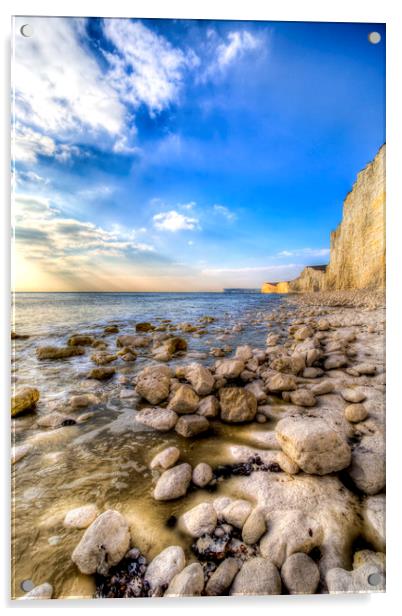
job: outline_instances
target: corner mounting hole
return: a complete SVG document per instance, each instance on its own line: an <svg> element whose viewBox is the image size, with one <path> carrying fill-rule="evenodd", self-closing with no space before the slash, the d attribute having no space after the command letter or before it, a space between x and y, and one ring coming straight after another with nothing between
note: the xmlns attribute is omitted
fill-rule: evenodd
<svg viewBox="0 0 402 616"><path fill-rule="evenodd" d="M21 589L26 592L32 591L31 590L34 588L34 584L31 579L30 581L29 579L21 582Z"/></svg>
<svg viewBox="0 0 402 616"><path fill-rule="evenodd" d="M381 575L377 573L373 573L368 576L368 583L372 586L377 586L381 583L382 579Z"/></svg>
<svg viewBox="0 0 402 616"><path fill-rule="evenodd" d="M29 24L25 24L21 26L20 31L20 32L23 37L32 37L33 35L33 29L31 25Z"/></svg>
<svg viewBox="0 0 402 616"><path fill-rule="evenodd" d="M368 36L368 39L371 44L378 44L381 40L381 36L379 32L373 31L374 32L370 32Z"/></svg>

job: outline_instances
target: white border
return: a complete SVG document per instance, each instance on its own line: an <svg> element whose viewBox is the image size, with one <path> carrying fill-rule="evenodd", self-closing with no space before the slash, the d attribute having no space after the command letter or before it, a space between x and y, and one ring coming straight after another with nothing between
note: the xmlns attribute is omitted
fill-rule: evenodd
<svg viewBox="0 0 402 616"><path fill-rule="evenodd" d="M105 3L86 0L3 0L0 19L2 59L1 123L3 134L0 150L0 168L3 197L1 211L1 249L2 277L0 346L4 360L0 384L3 401L1 413L3 419L1 452L4 490L0 501L2 542L2 554L0 575L2 608L15 610L19 613L26 609L62 609L80 614L87 609L99 609L162 610L166 612L188 610L199 612L230 609L235 615L250 607L256 613L271 611L301 615L321 612L339 614L340 610L364 611L366 616L393 611L393 606L401 603L397 591L402 590L401 577L401 468L400 443L402 436L401 374L402 327L401 274L402 261L401 188L402 99L401 92L402 32L401 3L391 0L331 0L282 0L278 2L264 2L260 0L233 1L204 0L197 3L181 0L138 0L134 2L115 0ZM387 593L377 595L249 598L153 601L126 600L57 602L8 602L10 561L9 548L9 470L8 466L9 434L9 335L9 232L10 226L9 125L10 35L11 17L13 15L50 15L203 18L218 19L245 19L294 21L387 22L387 323L388 390L387 399L387 533L388 537L387 568Z"/></svg>

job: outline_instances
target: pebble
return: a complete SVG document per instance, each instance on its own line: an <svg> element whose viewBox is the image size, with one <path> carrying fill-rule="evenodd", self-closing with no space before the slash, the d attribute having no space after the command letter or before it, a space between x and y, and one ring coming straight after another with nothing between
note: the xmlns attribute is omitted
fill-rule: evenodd
<svg viewBox="0 0 402 616"><path fill-rule="evenodd" d="M282 567L281 572L282 580L290 594L313 594L317 589L320 577L319 569L316 564L307 554L299 552L291 555L285 561Z"/></svg>
<svg viewBox="0 0 402 616"><path fill-rule="evenodd" d="M202 566L198 563L192 563L186 567L172 579L165 593L164 597L193 596L200 596L204 588L204 574Z"/></svg>
<svg viewBox="0 0 402 616"><path fill-rule="evenodd" d="M360 375L369 375L367 376L375 375L377 370L375 365L367 363L360 363L362 364L355 365L354 368Z"/></svg>
<svg viewBox="0 0 402 616"><path fill-rule="evenodd" d="M316 378L322 376L324 372L323 371L322 369L313 367L308 367L304 369L303 373L303 377L306 378Z"/></svg>
<svg viewBox="0 0 402 616"><path fill-rule="evenodd" d="M205 589L208 596L219 596L225 593L232 583L242 564L236 559L232 557L228 557L222 562L212 574L208 581Z"/></svg>
<svg viewBox="0 0 402 616"><path fill-rule="evenodd" d="M185 495L189 486L192 475L192 469L190 465L186 463L183 463L165 471L158 480L154 492L154 496L155 500L162 501L174 500L175 499Z"/></svg>
<svg viewBox="0 0 402 616"><path fill-rule="evenodd" d="M242 529L244 524L249 516L252 510L252 505L248 501L239 499L234 501L227 505L222 512L222 516L225 521L229 524L233 525L237 528Z"/></svg>
<svg viewBox="0 0 402 616"><path fill-rule="evenodd" d="M159 431L165 432L174 428L178 420L178 416L173 410L157 407L152 408L146 408L136 413L135 417L135 421L141 424Z"/></svg>
<svg viewBox="0 0 402 616"><path fill-rule="evenodd" d="M119 563L126 553L129 548L130 542L130 534L128 525L124 517L118 512L114 510L108 510L100 515L87 529L72 554L72 559L82 573L89 575L96 573L106 575L111 567Z"/></svg>
<svg viewBox="0 0 402 616"><path fill-rule="evenodd" d="M340 392L345 401L353 403L359 403L365 400L366 399L366 395L362 392L356 389L348 388L349 389L344 389Z"/></svg>
<svg viewBox="0 0 402 616"><path fill-rule="evenodd" d="M237 574L233 582L230 592L231 595L277 595L281 594L281 579L278 571L274 564L265 558L255 557L245 562L240 570Z"/></svg>
<svg viewBox="0 0 402 616"><path fill-rule="evenodd" d="M52 598L53 594L53 588L51 584L47 583L42 584L37 586L23 596L18 598L21 600L29 600L33 599L38 600L47 600Z"/></svg>
<svg viewBox="0 0 402 616"><path fill-rule="evenodd" d="M194 390L190 385L180 385L177 389L173 397L169 403L169 408L175 412L179 414L190 414L194 413L197 409L199 402L199 397Z"/></svg>
<svg viewBox="0 0 402 616"><path fill-rule="evenodd" d="M75 395L70 398L69 404L73 410L78 409L85 408L89 406L94 405L99 403L99 399L95 395L91 394L78 394L80 395Z"/></svg>
<svg viewBox="0 0 402 616"><path fill-rule="evenodd" d="M317 396L319 395L323 395L331 393L334 391L334 385L330 380L326 380L312 386L310 391L315 395Z"/></svg>
<svg viewBox="0 0 402 616"><path fill-rule="evenodd" d="M200 537L205 534L211 534L214 530L217 524L217 514L212 504L205 502L206 503L201 503L188 511L181 516L179 520L179 528L187 534L195 538Z"/></svg>
<svg viewBox="0 0 402 616"><path fill-rule="evenodd" d="M241 373L244 369L245 365L244 361L236 359L224 359L216 361L215 367L216 375L223 378L232 379L239 377Z"/></svg>
<svg viewBox="0 0 402 616"><path fill-rule="evenodd" d="M194 363L186 368L185 375L186 378L191 384L196 393L200 396L207 396L212 392L215 382L214 376L212 374L209 369L200 364Z"/></svg>
<svg viewBox="0 0 402 616"><path fill-rule="evenodd" d="M295 416L282 419L277 423L275 430L277 438L284 452L306 473L322 475L341 470L349 466L351 459L351 450L344 436L333 429L323 418Z"/></svg>
<svg viewBox="0 0 402 616"><path fill-rule="evenodd" d="M201 415L205 417L215 417L219 414L220 405L218 400L214 395L209 395L201 400L198 406L197 410L197 414Z"/></svg>
<svg viewBox="0 0 402 616"><path fill-rule="evenodd" d="M11 402L11 416L14 417L26 411L35 409L36 404L39 400L40 396L38 389L31 387L27 387L17 391L16 395L12 397Z"/></svg>
<svg viewBox="0 0 402 616"><path fill-rule="evenodd" d="M149 585L154 594L161 596L164 590L170 583L174 577L184 569L185 565L185 555L183 549L179 546L170 546L165 549L152 560L147 569L144 578Z"/></svg>
<svg viewBox="0 0 402 616"><path fill-rule="evenodd" d="M299 341L303 341L313 336L314 332L309 326L305 326L296 330L294 334L294 338Z"/></svg>
<svg viewBox="0 0 402 616"><path fill-rule="evenodd" d="M221 416L222 420L232 423L239 423L254 420L257 410L257 400L253 393L241 387L228 387L220 390L220 394Z"/></svg>
<svg viewBox="0 0 402 616"><path fill-rule="evenodd" d="M178 420L175 426L176 432L181 436L188 438L195 436L208 430L209 426L209 422L205 417L198 415L182 415Z"/></svg>
<svg viewBox="0 0 402 616"><path fill-rule="evenodd" d="M294 377L286 374L279 373L269 379L267 383L267 387L269 391L276 393L277 392L296 390L297 384L296 386L296 381Z"/></svg>
<svg viewBox="0 0 402 616"><path fill-rule="evenodd" d="M262 536L267 530L265 517L262 511L256 508L250 514L247 518L243 526L242 531L242 537L244 542L250 545L256 544Z"/></svg>
<svg viewBox="0 0 402 616"><path fill-rule="evenodd" d="M368 417L368 413L366 408L363 404L358 403L354 404L347 405L344 411L345 418L350 422L355 423L363 421Z"/></svg>
<svg viewBox="0 0 402 616"><path fill-rule="evenodd" d="M99 512L96 506L91 504L70 510L66 515L64 519L63 525L67 528L75 528L80 529L87 528L95 520L99 513Z"/></svg>
<svg viewBox="0 0 402 616"><path fill-rule="evenodd" d="M300 389L295 391L290 392L290 399L293 404L300 406L307 407L311 407L316 405L316 399L314 395L311 391L304 389Z"/></svg>
<svg viewBox="0 0 402 616"><path fill-rule="evenodd" d="M192 480L193 484L199 487L204 487L211 481L213 477L213 473L212 469L210 465L206 463L200 463L193 469Z"/></svg>
<svg viewBox="0 0 402 616"><path fill-rule="evenodd" d="M136 392L154 406L167 399L170 389L170 382L172 374L170 369L166 366L158 365L151 365L143 369L139 374L137 378Z"/></svg>
<svg viewBox="0 0 402 616"><path fill-rule="evenodd" d="M117 370L113 367L98 367L91 369L87 376L87 378L92 379L101 380L101 381L110 379L115 375L116 371Z"/></svg>
<svg viewBox="0 0 402 616"><path fill-rule="evenodd" d="M171 446L158 453L152 460L149 467L153 470L159 468L161 468L165 470L175 465L178 460L180 456L180 451L176 446Z"/></svg>

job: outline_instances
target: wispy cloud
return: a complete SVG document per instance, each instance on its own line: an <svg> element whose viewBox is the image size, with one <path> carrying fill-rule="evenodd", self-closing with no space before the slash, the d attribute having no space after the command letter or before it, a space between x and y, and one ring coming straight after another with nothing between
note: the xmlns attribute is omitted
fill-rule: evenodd
<svg viewBox="0 0 402 616"><path fill-rule="evenodd" d="M213 211L217 214L223 217L227 220L231 222L235 220L237 217L235 213L231 211L228 207L222 205L216 204L214 205L213 206Z"/></svg>
<svg viewBox="0 0 402 616"><path fill-rule="evenodd" d="M299 264L288 264L284 265L272 265L249 267L237 267L217 268L219 267L206 268L202 270L202 274L208 275L235 274L265 273L272 273L284 271L289 270L303 266Z"/></svg>
<svg viewBox="0 0 402 616"><path fill-rule="evenodd" d="M196 206L197 205L195 201L192 201L184 204L180 204L178 207L181 209L188 211L193 211Z"/></svg>
<svg viewBox="0 0 402 616"><path fill-rule="evenodd" d="M65 218L60 211L52 205L49 199L30 195L18 195L15 199L13 210L14 215L15 237L18 244L17 248L23 256L33 259L41 259L44 265L59 260L63 261L66 257L79 254L86 258L92 258L96 253L111 257L126 255L130 253L148 253L156 251L154 246L145 242L134 239L134 230L130 230L132 239L126 239L130 234L123 231L119 233L117 229L108 230L89 221L84 221L73 218Z"/></svg>
<svg viewBox="0 0 402 616"><path fill-rule="evenodd" d="M228 34L227 40L218 45L217 50L217 57L216 61L218 66L221 70L226 68L230 64L243 55L248 51L257 49L261 44L261 39L257 37L250 32L244 30L242 31L233 31Z"/></svg>
<svg viewBox="0 0 402 616"><path fill-rule="evenodd" d="M106 198L112 195L115 189L114 187L107 185L99 184L101 185L96 185L90 188L85 189L81 190L77 193L77 196L85 199L92 200L101 198Z"/></svg>
<svg viewBox="0 0 402 616"><path fill-rule="evenodd" d="M207 34L207 40L205 44L205 54L204 63L201 67L196 77L202 82L221 77L234 65L249 54L266 47L268 42L267 36L257 35L246 29L230 31L225 37L221 37L212 27Z"/></svg>
<svg viewBox="0 0 402 616"><path fill-rule="evenodd" d="M194 230L199 229L199 222L198 218L186 216L174 210L171 210L167 212L161 212L154 215L153 218L154 225L158 230L163 231L175 232L185 230Z"/></svg>
<svg viewBox="0 0 402 616"><path fill-rule="evenodd" d="M330 253L330 249L328 248L315 249L309 248L302 248L304 249L288 250L284 250L277 253L276 257L297 257L301 256L312 257L327 257Z"/></svg>

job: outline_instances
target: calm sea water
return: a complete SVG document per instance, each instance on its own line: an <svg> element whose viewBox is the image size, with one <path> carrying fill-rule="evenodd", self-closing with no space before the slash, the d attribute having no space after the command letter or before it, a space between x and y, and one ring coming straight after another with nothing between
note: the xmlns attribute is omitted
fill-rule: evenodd
<svg viewBox="0 0 402 616"><path fill-rule="evenodd" d="M239 294L211 293L16 293L14 297L14 308L15 328L23 333L39 335L64 333L66 327L75 329L100 327L110 323L130 324L140 321L152 321L156 319L170 319L175 322L194 321L207 313L227 323L231 318L245 317L247 314L277 306L280 301L280 296L275 296L251 293Z"/></svg>
<svg viewBox="0 0 402 616"><path fill-rule="evenodd" d="M12 378L14 387L36 386L41 395L36 412L13 419L13 444L31 444L32 451L13 467L13 596L23 595L21 585L26 579L38 584L48 581L53 584L56 597L89 597L94 592L92 578L79 574L71 559L71 554L83 532L64 529L63 518L68 509L95 502L101 512L109 508L118 509L129 521L136 544L150 559L169 545L182 544L190 557L189 545L165 524L170 515L179 515L203 498L203 491L196 492L178 501L159 503L152 498L153 480L148 464L156 452L169 445L177 445L181 451L181 458L194 466L201 461L207 461L214 466L226 462L228 448L233 444L248 444L248 428L212 422L208 433L195 440L182 438L175 433L156 433L135 422L135 413L138 408L132 377L149 362L148 350L140 350L136 362L115 361L118 376L106 382L95 382L87 378L88 370L93 367L90 348L81 356L59 361L38 361L35 348L48 344L65 344L71 333L84 332L103 337L112 352L116 347L116 335L104 336L103 328L111 323L119 325L120 334L133 333L135 322L146 321L156 324L167 318L175 324L186 322L194 324L204 315L213 316L216 320L206 326L207 333L200 337L184 333L190 351L205 352L202 362L210 366L216 360L208 354L211 347L248 343L264 349L267 332L276 330L276 324L267 323L267 314L281 305L282 297L255 294L193 293L19 293L14 296L15 332L29 335L29 339L13 341ZM54 410L55 406L64 413L70 413L68 402L70 396L84 392L93 392L100 400L91 417L82 423L53 430L38 427L37 418ZM181 357L170 364L194 361L191 357ZM262 427L257 424L252 429L274 429L268 423ZM133 393L133 398L122 396L122 390ZM223 484L217 494L225 493Z"/></svg>

